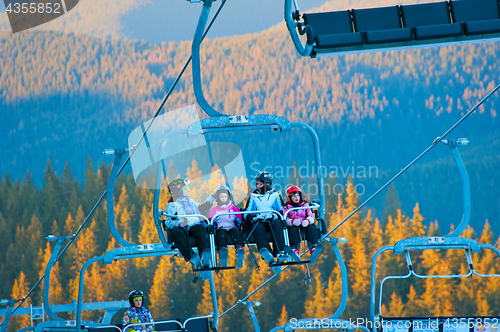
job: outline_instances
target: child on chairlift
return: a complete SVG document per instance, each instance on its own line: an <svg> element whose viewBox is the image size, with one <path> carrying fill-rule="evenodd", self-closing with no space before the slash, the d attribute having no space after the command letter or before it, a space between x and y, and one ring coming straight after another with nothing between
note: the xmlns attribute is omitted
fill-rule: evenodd
<svg viewBox="0 0 500 332"><path fill-rule="evenodd" d="M171 237L175 245L179 250L186 261L190 261L194 267L198 269L202 267L202 262L204 267L209 267L211 257L207 229L207 224L203 218L199 217L167 217L164 223L166 228L172 229ZM209 196L203 204L198 203L189 197L189 191L188 186L190 183L189 179L184 179L178 178L168 183L168 189L171 195L169 202L165 209L166 215L181 215L200 214L200 209L206 209L210 208L215 200L213 196ZM189 243L189 236L194 236L200 257L194 253ZM203 262L199 259L203 256Z"/></svg>
<svg viewBox="0 0 500 332"><path fill-rule="evenodd" d="M217 214L231 212L241 212L232 202L230 189L227 186L223 185L217 188L214 195L217 205L210 210L209 217L214 223L216 226L215 243L220 256L223 268L227 266L227 262L228 252L227 247L229 239L232 238L235 245L237 256L237 267L239 268L243 267L244 251L244 236L240 229L242 221L242 217L240 214L230 215L223 215L217 216Z"/></svg>
<svg viewBox="0 0 500 332"><path fill-rule="evenodd" d="M286 217L286 222L288 226L288 230L290 245L295 252L299 255L300 251L300 231L304 229L305 237L308 243L310 254L312 255L315 250L319 240L319 231L314 224L315 220L314 215L311 209L290 210L293 208L302 207L310 207L307 201L303 199L302 192L298 186L291 186L286 190L287 202L284 207L283 213L286 214L287 211L291 210Z"/></svg>

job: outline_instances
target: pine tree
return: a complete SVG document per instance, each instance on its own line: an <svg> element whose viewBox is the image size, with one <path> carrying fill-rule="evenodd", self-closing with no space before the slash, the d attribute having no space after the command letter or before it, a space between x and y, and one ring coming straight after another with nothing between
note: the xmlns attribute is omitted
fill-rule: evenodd
<svg viewBox="0 0 500 332"><path fill-rule="evenodd" d="M174 180L174 179L179 177L179 175L174 165L172 159L169 164L167 175L167 181L169 182Z"/></svg>
<svg viewBox="0 0 500 332"><path fill-rule="evenodd" d="M313 287L313 292L312 296L308 296L304 304L305 305L304 309L304 313L305 317L315 317L322 318L330 316L327 311L327 308L325 308L326 303L325 292L325 288L320 275L317 273L314 277Z"/></svg>
<svg viewBox="0 0 500 332"><path fill-rule="evenodd" d="M400 297L394 293L392 293L391 298L390 304L388 309L383 308L382 313L384 316L391 317L403 317L407 315L402 301Z"/></svg>
<svg viewBox="0 0 500 332"><path fill-rule="evenodd" d="M46 225L42 231L44 234L48 234L51 230L49 228L53 221L56 220L62 222L61 217L66 214L62 210L63 208L62 189L60 181L56 173L53 171L50 159L47 159L47 166L44 173L44 186L41 192L41 198L43 203L41 206L41 217L42 225Z"/></svg>
<svg viewBox="0 0 500 332"><path fill-rule="evenodd" d="M92 224L91 227L86 229L81 233L76 242L74 249L74 257L73 255L74 262L70 268L71 274L73 277L70 283L70 288L69 296L72 298L78 298L79 276L83 264L93 257L95 256L96 248L96 237L92 229ZM95 221L91 222L94 223Z"/></svg>
<svg viewBox="0 0 500 332"><path fill-rule="evenodd" d="M384 224L388 221L388 217L391 216L392 218L396 218L397 216L397 211L402 209L402 204L393 183L389 188L385 197L385 201L383 213L383 219Z"/></svg>
<svg viewBox="0 0 500 332"><path fill-rule="evenodd" d="M143 205L140 221L142 227L140 232L138 236L138 242L142 244L147 244L158 243L160 242L156 228L153 220L150 215L150 211ZM157 263L158 264L157 260L153 257L146 257L141 259L133 260L134 264L138 273L139 284L144 285L149 285L152 283L154 276Z"/></svg>
<svg viewBox="0 0 500 332"><path fill-rule="evenodd" d="M370 271L369 266L367 263L369 260L366 254L365 246L359 233L353 241L353 252L352 259L349 261L351 286L353 297L349 304L354 310L356 314L362 317L369 317L368 307L369 309L370 280Z"/></svg>
<svg viewBox="0 0 500 332"><path fill-rule="evenodd" d="M282 307L282 309L281 314L278 320L278 326L284 326L289 322L288 313L284 304Z"/></svg>
<svg viewBox="0 0 500 332"><path fill-rule="evenodd" d="M244 201L249 195L248 184L248 179L247 179L243 177L239 178L235 177L233 180L232 185L232 192L233 202L236 206L237 205Z"/></svg>
<svg viewBox="0 0 500 332"><path fill-rule="evenodd" d="M27 280L25 274L21 271L18 278L15 279L14 284L12 289L11 298L14 299L22 299L28 294L30 286ZM30 317L26 315L21 316L13 316L9 325L10 330L18 330L21 328L27 327L31 325ZM29 307L31 303L31 299L27 298L22 307Z"/></svg>
<svg viewBox="0 0 500 332"><path fill-rule="evenodd" d="M56 262L53 266L50 273L49 303L54 304L61 304L65 303L64 292L60 280L60 273L59 262ZM45 270L47 266L49 260L52 254L52 250L49 241L46 244L45 250L40 249L38 262L40 262L39 267L39 279L45 274ZM47 276L44 277L44 283L48 280ZM40 303L42 303L42 299L40 297Z"/></svg>
<svg viewBox="0 0 500 332"><path fill-rule="evenodd" d="M173 281L173 276L171 272L172 268L171 260L174 257L166 256L162 256L156 270L152 286L150 290L150 303L151 301L150 309L153 316L157 321L159 318L165 319L172 317L171 308L172 306L169 294L171 290L170 286Z"/></svg>

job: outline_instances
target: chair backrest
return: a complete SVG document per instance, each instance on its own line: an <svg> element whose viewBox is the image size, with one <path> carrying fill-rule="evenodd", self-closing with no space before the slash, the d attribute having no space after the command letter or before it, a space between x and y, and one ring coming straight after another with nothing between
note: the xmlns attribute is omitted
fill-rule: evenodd
<svg viewBox="0 0 500 332"><path fill-rule="evenodd" d="M364 9L353 9L352 12L354 24L355 31L359 32L364 31L370 31L385 30L398 29L402 27L401 19L400 15L399 6L391 6L387 7Z"/></svg>
<svg viewBox="0 0 500 332"><path fill-rule="evenodd" d="M451 12L454 23L477 21L499 19L499 9L497 0L461 0L459 1L450 1Z"/></svg>
<svg viewBox="0 0 500 332"><path fill-rule="evenodd" d="M410 5L401 5L401 11L402 19L404 27L415 27L436 25L447 24L451 23L450 11L448 1L442 1L444 2Z"/></svg>
<svg viewBox="0 0 500 332"><path fill-rule="evenodd" d="M320 35L325 35L347 33L353 33L353 26L351 13L348 9L344 11L331 12L317 13L313 13L303 14L305 24L311 26L312 29L315 36Z"/></svg>
<svg viewBox="0 0 500 332"><path fill-rule="evenodd" d="M209 332L208 318L201 318L199 319L194 319L187 322L186 326L186 330L188 331L205 332ZM179 325L175 323L171 322L167 323L163 323L155 323L155 327L157 331L179 331ZM176 320L182 324L188 319L188 316L183 318L177 318L173 319Z"/></svg>

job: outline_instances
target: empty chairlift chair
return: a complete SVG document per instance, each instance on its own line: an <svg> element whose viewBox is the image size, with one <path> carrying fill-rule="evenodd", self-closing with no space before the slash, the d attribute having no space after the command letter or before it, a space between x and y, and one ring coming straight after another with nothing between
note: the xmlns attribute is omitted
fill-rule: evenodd
<svg viewBox="0 0 500 332"><path fill-rule="evenodd" d="M449 3L446 1L441 2L411 5L405 5L401 6L401 11L403 23L404 26L412 29L416 40L442 38L458 36L463 35L462 25L459 23L451 23Z"/></svg>
<svg viewBox="0 0 500 332"><path fill-rule="evenodd" d="M386 7L365 9L353 9L352 12L355 30L357 32L363 32L366 44L392 43L399 42L411 41L413 38L412 32L410 28L403 28L400 15L399 6Z"/></svg>
<svg viewBox="0 0 500 332"><path fill-rule="evenodd" d="M460 1L450 1L451 13L454 22L462 23L465 31L465 35L480 35L500 32L500 21L499 8L497 0L464 0Z"/></svg>
<svg viewBox="0 0 500 332"><path fill-rule="evenodd" d="M358 45L364 44L361 32L354 32L352 18L350 9L344 11L333 12L315 13L303 14L304 23L312 28L317 48L322 49Z"/></svg>

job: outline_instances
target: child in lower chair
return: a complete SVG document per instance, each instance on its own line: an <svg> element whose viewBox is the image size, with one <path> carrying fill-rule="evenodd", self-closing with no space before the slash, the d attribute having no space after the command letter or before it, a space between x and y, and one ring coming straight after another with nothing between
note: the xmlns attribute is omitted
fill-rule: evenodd
<svg viewBox="0 0 500 332"><path fill-rule="evenodd" d="M239 268L243 267L244 251L244 236L240 229L242 218L240 214L226 215L228 214L219 215L217 214L232 212L241 212L238 208L234 206L231 200L231 194L230 189L226 186L218 186L214 195L217 205L210 210L209 218L213 221L216 226L215 241L221 260L222 266L226 268L228 253L227 246L230 238L232 239L235 245L237 256L237 267Z"/></svg>
<svg viewBox="0 0 500 332"><path fill-rule="evenodd" d="M300 188L296 186L291 186L286 190L287 200L283 210L284 216L289 211L286 217L286 221L288 226L288 230L290 245L295 252L299 255L300 251L300 232L303 228L305 235L305 237L308 243L310 254L312 255L319 241L319 231L314 224L315 218L311 209L307 209L291 210L291 209L299 207L310 207L307 201L303 199L302 193Z"/></svg>

